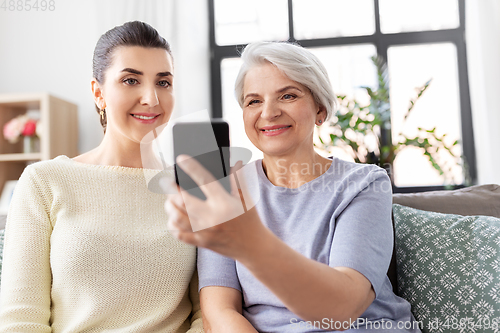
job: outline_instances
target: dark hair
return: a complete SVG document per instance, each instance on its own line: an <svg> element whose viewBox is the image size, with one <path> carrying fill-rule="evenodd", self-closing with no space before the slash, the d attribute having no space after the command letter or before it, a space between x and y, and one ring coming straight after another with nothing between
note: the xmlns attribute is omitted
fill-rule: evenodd
<svg viewBox="0 0 500 333"><path fill-rule="evenodd" d="M118 47L123 46L139 46L149 48L161 48L166 50L173 59L169 43L162 37L159 34L153 27L146 23L138 21L126 22L122 26L117 26L108 31L99 38L94 51L93 60L93 77L100 83L104 83L106 70L110 67L114 50ZM105 132L107 121L105 112L104 116L100 118L102 126ZM100 111L96 104L96 109L99 114Z"/></svg>

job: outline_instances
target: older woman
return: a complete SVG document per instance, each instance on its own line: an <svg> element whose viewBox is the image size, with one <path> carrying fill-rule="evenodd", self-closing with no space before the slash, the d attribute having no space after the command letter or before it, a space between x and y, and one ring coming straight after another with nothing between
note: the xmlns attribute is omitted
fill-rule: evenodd
<svg viewBox="0 0 500 333"><path fill-rule="evenodd" d="M296 45L285 43L256 43L248 45L242 55L243 63L236 82L236 93L242 109L246 133L254 145L263 152L264 158L246 166L235 174L233 184L241 183L245 174L251 196L244 196L243 210L239 195L226 193L195 160L185 158L179 160L181 166L202 186L208 200L204 202L183 192L168 199L166 207L170 214L170 225L178 239L205 248L199 248L198 265L201 290L200 294L205 330L215 332L312 332L357 329L380 332L392 329L399 332L419 332L408 302L394 295L386 274L390 261L393 241L391 221L391 186L386 172L377 166L351 163L334 158L325 159L313 150L314 127L323 123L331 114L336 100L324 67L312 53ZM211 227L192 233L189 223L205 223ZM261 197L253 208L247 198ZM249 181L251 170L256 175Z"/></svg>

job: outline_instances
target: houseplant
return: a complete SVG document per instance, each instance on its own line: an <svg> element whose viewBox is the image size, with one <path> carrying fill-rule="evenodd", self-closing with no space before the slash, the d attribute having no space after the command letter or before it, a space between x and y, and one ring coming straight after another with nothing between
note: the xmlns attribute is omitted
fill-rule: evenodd
<svg viewBox="0 0 500 333"><path fill-rule="evenodd" d="M318 131L319 143L315 146L321 150L329 151L332 146L341 147L348 152L355 162L376 164L388 170L392 180L392 167L397 154L406 148L411 146L421 149L431 165L444 179L445 184L453 184L453 178L451 170L455 165L460 165L465 172L465 184L469 182L466 165L463 157L454 153L454 147L459 144L458 139L451 144L445 138L447 134L439 135L435 127L429 129L418 127L417 135L410 137L402 131L393 136L391 132L391 114L388 71L386 63L379 57L371 57L372 61L377 68L378 88L363 87L370 98L369 105L361 105L356 99L350 99L345 96L338 96L339 108L332 120L327 125L329 129ZM410 102L403 119L404 123L414 110L415 104L430 86L432 80L428 80L423 86L416 88L416 95ZM451 165L439 157L444 153L449 155L456 164Z"/></svg>

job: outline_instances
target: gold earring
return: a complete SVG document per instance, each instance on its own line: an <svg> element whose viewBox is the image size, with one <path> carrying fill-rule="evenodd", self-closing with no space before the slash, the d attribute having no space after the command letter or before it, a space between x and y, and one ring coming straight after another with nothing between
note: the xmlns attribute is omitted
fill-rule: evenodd
<svg viewBox="0 0 500 333"><path fill-rule="evenodd" d="M101 117L102 120L104 120L105 109L101 109L99 113Z"/></svg>

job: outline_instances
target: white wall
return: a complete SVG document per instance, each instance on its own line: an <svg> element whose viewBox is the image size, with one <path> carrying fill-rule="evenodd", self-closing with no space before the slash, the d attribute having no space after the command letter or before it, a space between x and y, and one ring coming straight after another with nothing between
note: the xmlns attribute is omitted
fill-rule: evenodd
<svg viewBox="0 0 500 333"><path fill-rule="evenodd" d="M466 35L470 91L473 114L473 123L475 139L478 173L478 184L494 183L500 184L500 173L497 168L500 164L500 104L498 99L500 91L500 0L466 0L466 9L467 31Z"/></svg>
<svg viewBox="0 0 500 333"><path fill-rule="evenodd" d="M102 131L91 95L90 82L92 75L92 56L95 45L99 37L110 28L132 20L142 20L152 25L171 43L174 59L176 82L176 112L187 113L209 108L210 104L209 73L208 22L206 0L109 0L61 1L55 0L55 11L0 11L0 93L47 92L77 104L79 109L79 146L80 152L88 151L98 145L102 137Z"/></svg>

